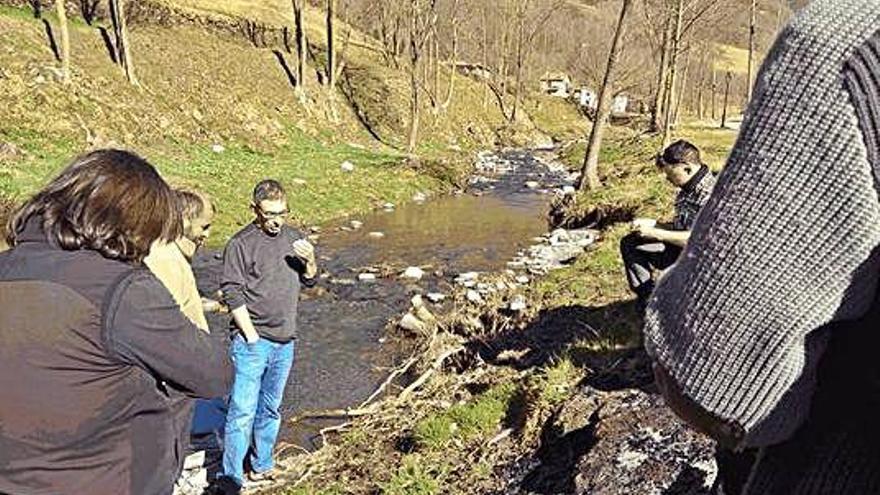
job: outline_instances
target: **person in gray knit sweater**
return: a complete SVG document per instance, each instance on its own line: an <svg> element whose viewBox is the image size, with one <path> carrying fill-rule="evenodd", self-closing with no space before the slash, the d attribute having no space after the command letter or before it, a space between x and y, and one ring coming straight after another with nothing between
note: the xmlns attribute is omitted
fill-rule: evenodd
<svg viewBox="0 0 880 495"><path fill-rule="evenodd" d="M880 312L876 288L880 271L880 210L878 187L880 144L880 3L876 0L814 0L783 30L763 65L735 147L679 261L658 284L647 309L644 338L659 387L673 411L729 449L725 462L748 465L742 477L729 478L728 465L722 462L720 482L724 494L857 494L880 493L880 370L875 351L880 341L876 326Z"/></svg>

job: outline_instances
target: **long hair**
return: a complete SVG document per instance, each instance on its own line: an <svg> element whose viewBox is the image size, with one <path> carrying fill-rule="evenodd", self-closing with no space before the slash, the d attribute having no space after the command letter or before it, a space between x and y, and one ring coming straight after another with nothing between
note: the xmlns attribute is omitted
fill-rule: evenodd
<svg viewBox="0 0 880 495"><path fill-rule="evenodd" d="M182 235L182 223L174 194L152 165L134 153L118 150L98 150L79 157L64 169L59 175L21 207L11 218L7 227L7 242L13 247L31 219L39 219L47 238L65 250L95 250L107 258L130 262L139 262L148 252L151 244L158 239L170 241Z"/></svg>

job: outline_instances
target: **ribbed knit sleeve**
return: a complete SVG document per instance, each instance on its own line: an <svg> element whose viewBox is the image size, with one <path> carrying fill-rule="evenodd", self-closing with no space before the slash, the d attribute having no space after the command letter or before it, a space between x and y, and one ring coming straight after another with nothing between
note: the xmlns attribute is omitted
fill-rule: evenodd
<svg viewBox="0 0 880 495"><path fill-rule="evenodd" d="M663 366L685 395L717 418L743 429L742 446L768 445L787 439L806 417L815 383L815 371L828 340L827 323L860 317L874 300L879 267L875 250L880 244L880 204L861 126L842 77L844 63L880 26L880 3L875 0L815 0L781 34L759 73L753 99L735 146L709 202L699 216L681 259L659 282L646 314L645 345L650 355Z"/></svg>

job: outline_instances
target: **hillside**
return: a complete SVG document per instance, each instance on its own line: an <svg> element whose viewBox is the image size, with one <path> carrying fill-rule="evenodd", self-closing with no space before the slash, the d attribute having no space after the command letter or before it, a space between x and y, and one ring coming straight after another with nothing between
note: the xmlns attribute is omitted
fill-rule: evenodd
<svg viewBox="0 0 880 495"><path fill-rule="evenodd" d="M306 104L299 102L281 63L293 64L293 56L280 45L273 45L273 25L259 24L263 39L251 40L241 26L254 26L254 19L234 17L246 11L259 22L275 16L275 9L246 9L243 3L202 0L182 0L178 2L140 2L132 15L131 42L140 89L128 85L119 67L113 64L100 33L108 24L99 17L90 27L80 16L71 16L72 85L58 83L56 66L43 22L24 7L0 6L0 151L0 202L18 201L33 191L75 155L93 147L118 146L132 149L152 160L171 181L204 189L216 199L220 208L215 243L219 243L248 218L247 197L250 185L264 176L276 176L295 188L291 205L301 223L313 223L390 202L406 201L417 191L442 191L454 186L472 150L493 145L503 117L493 101L484 99L484 90L477 82L458 76L454 99L445 113L424 108L418 161L406 161L401 148L408 121L409 89L406 72L388 67L364 35L355 32L344 56L346 64L339 86L332 94L318 83L318 72L324 56L322 13L312 10L306 22L313 53ZM572 128L582 132L582 119L570 107L566 119L554 113L553 128L564 120L576 122ZM353 174L343 173L338 165L347 159L356 165ZM42 14L50 26L57 24L50 10Z"/></svg>

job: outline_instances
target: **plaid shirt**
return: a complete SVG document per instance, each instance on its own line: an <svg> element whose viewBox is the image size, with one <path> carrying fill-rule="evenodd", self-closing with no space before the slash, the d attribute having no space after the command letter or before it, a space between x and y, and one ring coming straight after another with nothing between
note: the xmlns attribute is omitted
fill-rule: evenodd
<svg viewBox="0 0 880 495"><path fill-rule="evenodd" d="M682 187L676 198L674 206L673 230L690 230L699 212L708 200L716 183L716 178L705 165L704 165L691 180Z"/></svg>

